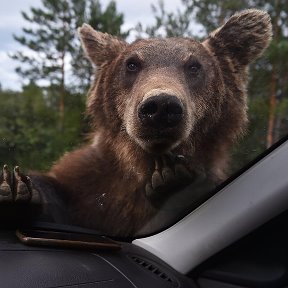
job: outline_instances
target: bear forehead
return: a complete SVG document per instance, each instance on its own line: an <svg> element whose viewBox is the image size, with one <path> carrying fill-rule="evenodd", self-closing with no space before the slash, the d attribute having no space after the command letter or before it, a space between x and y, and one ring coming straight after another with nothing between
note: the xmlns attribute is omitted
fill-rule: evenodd
<svg viewBox="0 0 288 288"><path fill-rule="evenodd" d="M133 43L129 45L126 49L125 53L127 57L136 57L143 61L152 62L157 60L163 62L172 62L170 61L183 62L187 61L191 58L198 58L200 61L206 59L210 56L200 42L193 39L187 38L167 38L165 39L153 39L137 40Z"/></svg>

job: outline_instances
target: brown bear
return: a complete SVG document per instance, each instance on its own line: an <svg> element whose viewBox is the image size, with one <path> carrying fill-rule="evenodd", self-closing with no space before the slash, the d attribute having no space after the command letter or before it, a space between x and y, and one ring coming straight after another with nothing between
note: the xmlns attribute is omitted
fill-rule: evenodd
<svg viewBox="0 0 288 288"><path fill-rule="evenodd" d="M69 216L70 223L97 229L108 235L114 236L131 237L163 227L174 212L173 207L174 198L185 185L192 200L195 192L204 183L217 184L224 180L231 146L244 132L247 122L246 86L248 77L247 70L249 64L261 55L271 40L272 30L269 14L255 9L249 9L236 14L202 42L189 38L150 39L138 40L130 44L108 34L96 31L86 23L78 30L85 52L91 61L97 68L95 80L90 89L87 102L87 111L92 121L93 131L91 144L73 152L66 154L55 164L47 175L32 175L33 189L30 179L20 173L18 167L14 172L15 188L11 188L10 174L6 165L3 170L1 192L3 200L8 194L13 201L30 200L38 196L45 210L53 209L56 215ZM163 209L170 198L172 207L166 215Z"/></svg>

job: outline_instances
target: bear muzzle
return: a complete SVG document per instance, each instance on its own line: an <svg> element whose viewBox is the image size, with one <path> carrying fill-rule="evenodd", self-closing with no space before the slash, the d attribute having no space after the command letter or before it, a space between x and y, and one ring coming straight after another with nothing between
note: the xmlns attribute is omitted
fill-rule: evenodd
<svg viewBox="0 0 288 288"><path fill-rule="evenodd" d="M152 96L146 99L138 105L138 117L140 121L141 125L147 128L161 129L171 128L176 126L180 124L184 117L184 111L183 106L179 99L175 96L164 93L162 93L156 96Z"/></svg>
<svg viewBox="0 0 288 288"><path fill-rule="evenodd" d="M181 142L183 135L185 116L185 108L181 101L177 96L162 92L148 97L138 104L137 111L138 123L135 136L136 142L146 151L153 154L160 154L168 152Z"/></svg>

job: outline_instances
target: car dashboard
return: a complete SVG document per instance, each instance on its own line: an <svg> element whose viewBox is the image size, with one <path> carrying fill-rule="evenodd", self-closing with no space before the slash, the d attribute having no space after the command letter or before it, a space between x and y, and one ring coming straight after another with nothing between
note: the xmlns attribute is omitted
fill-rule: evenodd
<svg viewBox="0 0 288 288"><path fill-rule="evenodd" d="M27 287L31 288L36 287L99 287L104 288L123 287L127 288L132 287L196 287L193 282L189 278L182 275L148 252L141 248L129 243L121 243L121 248L117 250L102 249L96 250L87 250L38 246L28 246L21 243L16 236L14 230L0 232L0 249L1 253L0 270L1 287Z"/></svg>

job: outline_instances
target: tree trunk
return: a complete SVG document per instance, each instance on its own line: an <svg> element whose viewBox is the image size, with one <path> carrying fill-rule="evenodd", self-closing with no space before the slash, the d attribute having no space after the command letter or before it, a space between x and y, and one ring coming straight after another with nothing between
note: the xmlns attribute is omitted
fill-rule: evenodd
<svg viewBox="0 0 288 288"><path fill-rule="evenodd" d="M268 127L267 134L267 148L269 148L274 142L274 136L275 120L276 100L276 94L277 80L275 70L273 66L271 76L271 87L269 109Z"/></svg>
<svg viewBox="0 0 288 288"><path fill-rule="evenodd" d="M65 87L65 62L64 64L65 58L65 52L62 53L61 62L62 60L61 67L61 75L60 92L59 111L59 128L60 132L63 132L64 128L64 124L65 106L65 92L66 94Z"/></svg>
<svg viewBox="0 0 288 288"><path fill-rule="evenodd" d="M65 66L66 48L66 44L64 44L62 48L61 55L60 54L61 64L61 70L60 89L59 109L59 131L62 132L64 131L64 126L65 106L65 92L66 94L65 87ZM65 39L67 31L66 23L64 19L65 19L65 13L64 11L62 17L60 17L62 21L62 27L63 39Z"/></svg>

